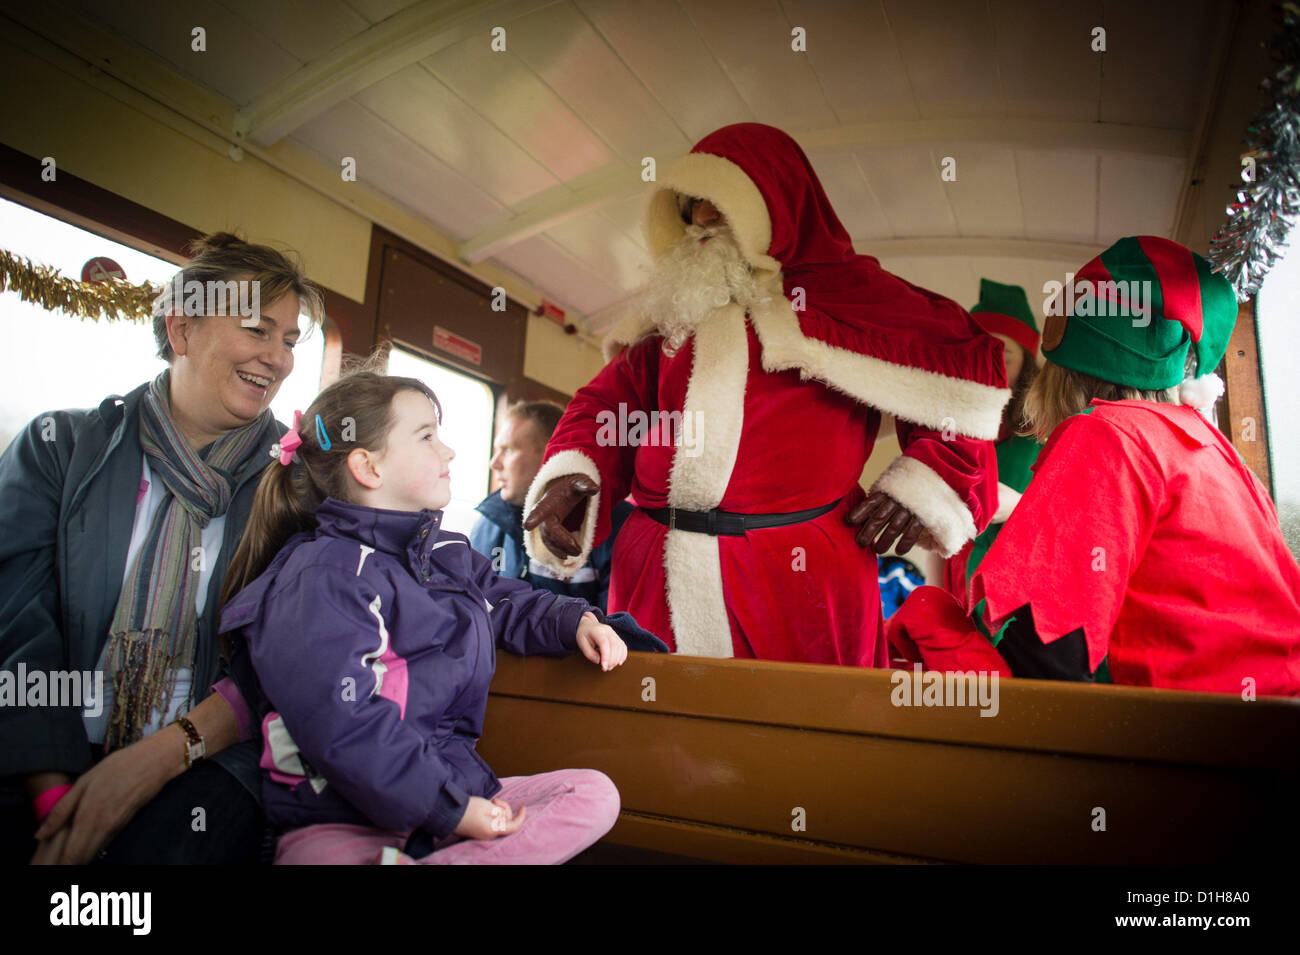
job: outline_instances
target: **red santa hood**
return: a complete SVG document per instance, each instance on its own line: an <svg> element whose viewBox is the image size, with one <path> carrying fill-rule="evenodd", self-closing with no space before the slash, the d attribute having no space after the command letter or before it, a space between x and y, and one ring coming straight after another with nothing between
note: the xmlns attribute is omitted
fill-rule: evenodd
<svg viewBox="0 0 1300 955"><path fill-rule="evenodd" d="M775 372L792 368L908 422L985 439L997 438L1003 406L1009 398L999 341L983 332L959 304L904 281L882 269L875 258L856 253L804 152L790 135L764 124L742 123L721 128L707 136L662 176L646 210L645 227L652 253L658 258L686 235L675 193L710 200L726 217L748 262L758 271L780 279L785 298L749 315L763 347L763 368ZM635 319L614 331L614 342L630 342L646 331L649 322Z"/></svg>

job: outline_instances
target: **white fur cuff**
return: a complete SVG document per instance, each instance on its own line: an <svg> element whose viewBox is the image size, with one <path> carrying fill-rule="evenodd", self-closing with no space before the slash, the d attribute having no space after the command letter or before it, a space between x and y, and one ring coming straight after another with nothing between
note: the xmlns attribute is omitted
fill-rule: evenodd
<svg viewBox="0 0 1300 955"><path fill-rule="evenodd" d="M941 556L948 559L978 534L972 514L965 504L934 470L916 459L902 455L895 459L873 485L872 490L879 490L907 508L921 520L933 539Z"/></svg>
<svg viewBox="0 0 1300 955"><path fill-rule="evenodd" d="M588 499L582 526L577 535L582 552L575 557L561 559L551 552L542 541L540 527L524 532L525 549L529 557L553 571L561 578L569 578L585 565L591 552L600 499L605 492L599 471L592 459L580 451L566 450L559 452L545 462L530 486L525 502L523 513L525 520L541 496L547 484L556 478L572 474L582 474L592 479L602 489Z"/></svg>

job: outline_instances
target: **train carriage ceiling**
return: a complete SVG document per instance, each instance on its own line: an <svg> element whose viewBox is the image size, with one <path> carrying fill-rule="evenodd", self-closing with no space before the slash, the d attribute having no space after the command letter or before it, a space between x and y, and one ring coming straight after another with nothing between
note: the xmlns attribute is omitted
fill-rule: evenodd
<svg viewBox="0 0 1300 955"><path fill-rule="evenodd" d="M649 259L639 226L642 158L655 157L661 169L711 129L740 120L782 126L803 144L857 248L910 280L973 305L981 274L1026 286L1041 312L1041 288L1125 234L1173 235L1229 36L1232 4L1221 0L1034 2L1030 0L593 0L410 3L405 0L202 0L70 1L70 12L142 50L185 82L227 101L237 134L264 148L286 140L336 171L344 157L355 158L359 182L451 238L467 264L493 260L584 317L585 330L599 334L644 275ZM207 53L193 55L189 39L195 23L205 26ZM493 52L489 34L504 27L506 52ZM956 181L939 176L944 157L956 159ZM806 31L806 52L791 51L792 30ZM1105 55L1093 51L1093 30L1105 27Z"/></svg>

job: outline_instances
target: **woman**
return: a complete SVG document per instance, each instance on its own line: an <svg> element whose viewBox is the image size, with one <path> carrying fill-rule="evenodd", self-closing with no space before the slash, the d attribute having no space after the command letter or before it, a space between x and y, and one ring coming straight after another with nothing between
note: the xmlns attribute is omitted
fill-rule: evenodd
<svg viewBox="0 0 1300 955"><path fill-rule="evenodd" d="M223 232L195 242L195 257L155 303L153 321L159 354L170 367L123 398L109 397L95 410L54 412L36 418L0 457L0 670L93 672L103 680L103 698L75 706L0 707L0 769L6 856L41 862L256 862L263 828L254 744L231 745L252 736L243 702L227 679L216 639L219 588L243 531L259 476L283 428L268 407L291 370L301 310L320 321L321 297L297 265L278 252ZM199 292L251 282L261 313L246 317Z"/></svg>
<svg viewBox="0 0 1300 955"><path fill-rule="evenodd" d="M914 641L924 663L935 668L1009 670L1017 676L1089 681L1254 695L1300 696L1300 568L1284 544L1274 505L1222 432L1195 410L1212 404L1223 386L1213 375L1183 381L1192 366L1208 373L1222 361L1238 310L1230 285L1197 254L1164 238L1124 238L1078 272L1067 313L1049 317L1041 343L1048 363L1028 394L1025 413L1031 429L1045 444L1026 492L970 582L971 620L934 588L920 588L891 622L891 640L905 648Z"/></svg>
<svg viewBox="0 0 1300 955"><path fill-rule="evenodd" d="M979 303L970 310L973 319L986 331L1002 342L1007 381L1012 387L1012 397L1003 413L1002 423L995 445L998 479L998 505L989 525L957 554L945 561L933 554L942 566L929 572L928 582L940 584L964 604L968 583L1028 486L1041 445L1034 437L1017 433L1028 392L1039 372L1036 362L1040 336L1024 288L981 278Z"/></svg>

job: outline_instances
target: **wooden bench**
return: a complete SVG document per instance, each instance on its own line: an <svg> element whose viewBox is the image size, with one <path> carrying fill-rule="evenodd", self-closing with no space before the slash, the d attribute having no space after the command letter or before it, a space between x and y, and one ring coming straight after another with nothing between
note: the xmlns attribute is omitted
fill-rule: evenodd
<svg viewBox="0 0 1300 955"><path fill-rule="evenodd" d="M632 653L624 666L606 675L581 658L527 659L499 652L480 751L500 777L565 768L596 768L610 775L621 791L623 813L604 843L716 862L1178 863L1274 859L1300 847L1300 701L1268 698L1248 702L1231 695L1019 680L1000 681L997 716L984 717L977 706L895 706L896 671Z"/></svg>

